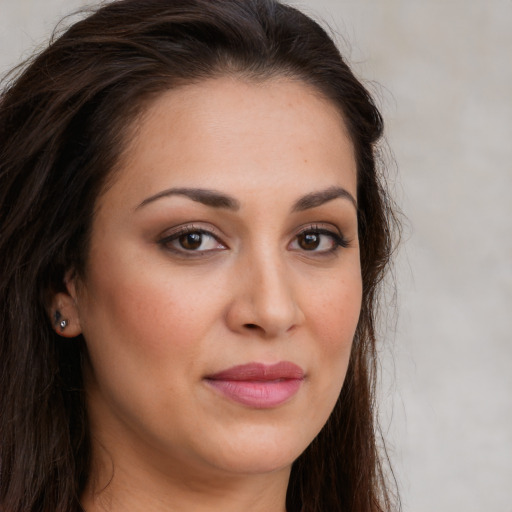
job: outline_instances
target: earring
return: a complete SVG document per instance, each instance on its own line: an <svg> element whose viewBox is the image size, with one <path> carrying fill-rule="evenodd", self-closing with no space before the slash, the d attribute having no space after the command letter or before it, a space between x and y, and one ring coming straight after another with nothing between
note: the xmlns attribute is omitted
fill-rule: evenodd
<svg viewBox="0 0 512 512"><path fill-rule="evenodd" d="M68 320L64 319L62 319L62 315L59 310L56 310L55 315L55 321L58 325L62 331L68 326Z"/></svg>

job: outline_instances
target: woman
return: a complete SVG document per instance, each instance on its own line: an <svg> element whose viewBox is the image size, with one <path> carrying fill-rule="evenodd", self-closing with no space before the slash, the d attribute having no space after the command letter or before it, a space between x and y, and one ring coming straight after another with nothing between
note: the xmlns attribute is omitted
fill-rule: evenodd
<svg viewBox="0 0 512 512"><path fill-rule="evenodd" d="M271 0L124 0L112 2L70 28L37 58L4 91L0 106L0 194L1 314L0 503L3 511L116 511L120 510L369 511L392 509L377 447L374 415L375 343L374 320L378 287L391 253L391 212L375 163L375 146L383 130L380 114L323 29L297 10Z"/></svg>

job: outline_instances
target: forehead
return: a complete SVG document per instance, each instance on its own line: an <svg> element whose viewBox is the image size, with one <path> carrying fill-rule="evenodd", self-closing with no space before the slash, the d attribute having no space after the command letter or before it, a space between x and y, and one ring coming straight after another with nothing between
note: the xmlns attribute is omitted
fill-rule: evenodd
<svg viewBox="0 0 512 512"><path fill-rule="evenodd" d="M116 174L117 186L124 188L124 196L127 200L135 193L138 197L157 193L159 188L171 186L198 186L221 189L228 183L232 191L273 187L300 188L299 184L316 189L331 185L333 180L339 181L355 195L356 169L353 148L340 112L333 103L303 82L277 78L256 82L251 82L231 77L222 77L164 92L151 103L133 125L132 136L120 160Z"/></svg>

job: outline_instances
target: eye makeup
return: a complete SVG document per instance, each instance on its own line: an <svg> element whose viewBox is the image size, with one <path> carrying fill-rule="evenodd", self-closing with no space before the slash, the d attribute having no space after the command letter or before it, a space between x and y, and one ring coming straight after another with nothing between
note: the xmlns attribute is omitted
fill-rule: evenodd
<svg viewBox="0 0 512 512"><path fill-rule="evenodd" d="M213 229L208 229L193 223L180 226L158 240L158 244L166 250L183 258L192 258L201 257L229 249L227 245ZM349 247L349 242L338 229L321 226L314 224L302 228L287 245L288 250L308 253L311 257L333 254L341 248Z"/></svg>
<svg viewBox="0 0 512 512"><path fill-rule="evenodd" d="M157 241L162 248L182 257L199 257L216 252L228 249L227 245L221 241L219 236L213 232L213 230L198 226L194 224L190 224L180 226L172 232Z"/></svg>

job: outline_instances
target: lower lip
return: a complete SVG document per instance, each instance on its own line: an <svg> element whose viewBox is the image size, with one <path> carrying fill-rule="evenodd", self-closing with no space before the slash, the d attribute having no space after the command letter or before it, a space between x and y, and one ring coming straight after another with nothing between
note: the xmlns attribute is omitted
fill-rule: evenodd
<svg viewBox="0 0 512 512"><path fill-rule="evenodd" d="M291 399L299 390L304 379L282 379L266 381L253 381L221 380L207 379L207 383L228 398L234 401L250 407L260 409L277 407Z"/></svg>

